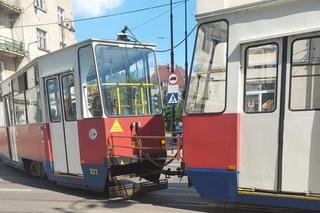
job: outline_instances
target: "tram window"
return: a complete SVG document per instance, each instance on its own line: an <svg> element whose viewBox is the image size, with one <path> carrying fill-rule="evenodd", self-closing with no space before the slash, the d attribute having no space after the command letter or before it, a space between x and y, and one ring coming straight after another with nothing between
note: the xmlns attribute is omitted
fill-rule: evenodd
<svg viewBox="0 0 320 213"><path fill-rule="evenodd" d="M37 65L35 65L31 67L26 71L27 79L27 84L28 88L32 88L36 86L36 84L37 86L39 81L38 78L39 78L38 74L38 70Z"/></svg>
<svg viewBox="0 0 320 213"><path fill-rule="evenodd" d="M277 81L278 63L278 44L266 44L268 45L263 45L252 47L247 48L246 53L245 82L245 90L244 111L247 113L273 112L276 108Z"/></svg>
<svg viewBox="0 0 320 213"><path fill-rule="evenodd" d="M5 117L4 108L4 102L3 100L1 88L0 89L0 127L6 126L5 125L5 119L4 115Z"/></svg>
<svg viewBox="0 0 320 213"><path fill-rule="evenodd" d="M94 60L93 51L91 46L87 46L79 49L79 59L80 75L81 79L80 79L82 91L83 113L84 118L97 118L102 116L102 108L98 83L97 75Z"/></svg>
<svg viewBox="0 0 320 213"><path fill-rule="evenodd" d="M155 63L155 56L152 50L144 48L125 48L114 46L99 45L96 48L97 61L99 70L101 88L106 112L108 116L133 116L154 115L162 113L161 96L160 88Z"/></svg>
<svg viewBox="0 0 320 213"><path fill-rule="evenodd" d="M227 62L227 53L228 23L225 21L218 21L216 22L206 23L199 26L197 37L192 69L189 82L188 93L186 104L186 113L219 113L224 112L226 100L226 84Z"/></svg>
<svg viewBox="0 0 320 213"><path fill-rule="evenodd" d="M290 110L316 110L320 109L320 37L312 37L308 38L301 39L294 41L292 51L291 83L290 96Z"/></svg>
<svg viewBox="0 0 320 213"><path fill-rule="evenodd" d="M37 66L32 66L26 71L27 83L26 98L27 116L27 120L29 124L41 123L42 121L42 115L40 97L40 91L38 83L38 77Z"/></svg>
<svg viewBox="0 0 320 213"><path fill-rule="evenodd" d="M14 100L14 104L15 120L16 125L19 125L26 124L26 101L25 97L26 83L26 74L24 73L22 74L12 81L13 85Z"/></svg>
<svg viewBox="0 0 320 213"><path fill-rule="evenodd" d="M40 97L40 93L39 86L37 86L27 90L26 93L27 115L28 119L27 119L29 124L41 123L42 121L42 115Z"/></svg>
<svg viewBox="0 0 320 213"><path fill-rule="evenodd" d="M26 73L23 73L15 79L13 81L13 89L14 95L21 93L25 91L27 86L26 77Z"/></svg>
<svg viewBox="0 0 320 213"><path fill-rule="evenodd" d="M50 79L48 80L47 81L47 89L49 105L49 109L50 121L53 123L57 122L61 122L61 112L60 97L58 83L57 79Z"/></svg>
<svg viewBox="0 0 320 213"><path fill-rule="evenodd" d="M24 93L17 94L19 95L14 96L14 103L15 117L16 125L26 124L26 114L25 101L25 97Z"/></svg>
<svg viewBox="0 0 320 213"><path fill-rule="evenodd" d="M72 74L61 77L62 78L62 88L63 94L64 106L65 120L68 121L75 121L76 119L76 100L75 91L74 78Z"/></svg>

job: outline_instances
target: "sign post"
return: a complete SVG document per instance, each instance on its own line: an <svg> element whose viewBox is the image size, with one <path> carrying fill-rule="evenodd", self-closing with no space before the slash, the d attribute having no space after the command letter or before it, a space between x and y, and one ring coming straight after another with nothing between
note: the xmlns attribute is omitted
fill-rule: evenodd
<svg viewBox="0 0 320 213"><path fill-rule="evenodd" d="M171 46L171 55L170 53L171 59L171 76L170 74L171 78L173 74L174 75L175 66L174 61L174 54L173 33L174 35L173 28L173 2L174 1L170 0L170 31L171 37L170 35L171 41L170 40ZM175 130L175 106L176 105L172 106L172 124L171 129L174 134ZM170 81L170 76L169 78Z"/></svg>
<svg viewBox="0 0 320 213"><path fill-rule="evenodd" d="M173 85L170 85L169 83L168 87L167 98L167 102L169 106L174 107L178 104L179 100L179 86L177 84Z"/></svg>

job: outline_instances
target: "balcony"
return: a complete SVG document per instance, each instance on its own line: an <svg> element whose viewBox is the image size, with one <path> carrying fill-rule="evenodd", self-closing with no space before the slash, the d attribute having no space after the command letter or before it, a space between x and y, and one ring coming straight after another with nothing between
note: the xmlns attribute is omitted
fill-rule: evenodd
<svg viewBox="0 0 320 213"><path fill-rule="evenodd" d="M6 37L0 36L0 55L3 54L9 57L24 57L25 52L24 51L24 46L22 42L19 42Z"/></svg>
<svg viewBox="0 0 320 213"><path fill-rule="evenodd" d="M4 8L9 10L9 11L14 13L19 14L21 13L21 9L20 0L0 0L0 8Z"/></svg>

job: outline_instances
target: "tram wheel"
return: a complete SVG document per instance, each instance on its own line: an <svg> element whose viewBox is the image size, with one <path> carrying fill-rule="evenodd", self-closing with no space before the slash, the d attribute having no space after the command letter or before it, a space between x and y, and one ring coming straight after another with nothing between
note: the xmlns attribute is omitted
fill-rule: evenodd
<svg viewBox="0 0 320 213"><path fill-rule="evenodd" d="M35 161L31 161L30 166L30 172L32 176L41 177L41 178L45 178L45 173L41 164L41 163Z"/></svg>

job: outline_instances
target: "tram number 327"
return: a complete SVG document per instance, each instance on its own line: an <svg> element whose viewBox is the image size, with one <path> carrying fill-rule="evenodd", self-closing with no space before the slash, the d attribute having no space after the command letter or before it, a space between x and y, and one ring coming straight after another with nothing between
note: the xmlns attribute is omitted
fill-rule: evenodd
<svg viewBox="0 0 320 213"><path fill-rule="evenodd" d="M89 167L89 171L90 175L98 176L98 169L90 168Z"/></svg>

